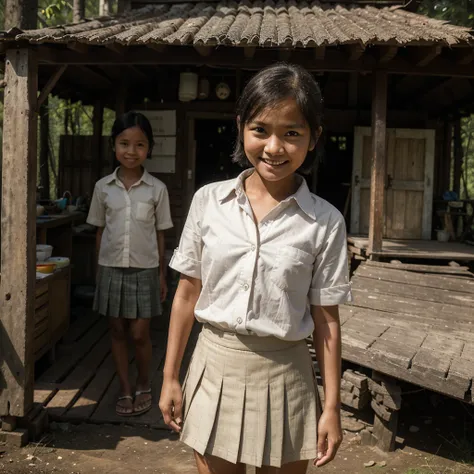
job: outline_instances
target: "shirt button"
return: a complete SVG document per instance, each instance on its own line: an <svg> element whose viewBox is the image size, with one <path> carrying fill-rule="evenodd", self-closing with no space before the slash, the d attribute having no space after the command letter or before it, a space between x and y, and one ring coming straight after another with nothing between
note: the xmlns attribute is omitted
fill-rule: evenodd
<svg viewBox="0 0 474 474"><path fill-rule="evenodd" d="M242 318L239 317L237 320L238 325L239 324L242 324L243 321Z"/></svg>
<svg viewBox="0 0 474 474"><path fill-rule="evenodd" d="M244 284L243 287L244 291L247 291L249 289L249 285L248 284Z"/></svg>

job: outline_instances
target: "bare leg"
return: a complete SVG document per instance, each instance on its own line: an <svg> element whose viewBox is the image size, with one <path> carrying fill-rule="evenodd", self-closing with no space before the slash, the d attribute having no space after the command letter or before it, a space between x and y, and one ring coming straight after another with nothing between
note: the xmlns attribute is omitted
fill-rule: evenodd
<svg viewBox="0 0 474 474"><path fill-rule="evenodd" d="M296 461L298 462L289 463L284 465L280 468L265 466L256 469L256 474L306 474L309 461Z"/></svg>
<svg viewBox="0 0 474 474"><path fill-rule="evenodd" d="M109 318L109 323L111 335L111 342L112 352L120 384L121 396L131 396L131 389L128 377L128 353L126 331L126 321L121 318ZM128 398L117 401L117 412L124 414L128 414L132 413L133 407L132 400Z"/></svg>
<svg viewBox="0 0 474 474"><path fill-rule="evenodd" d="M245 474L246 469L244 464L234 464L220 458L213 456L207 454L203 456L195 451L194 454L199 474Z"/></svg>
<svg viewBox="0 0 474 474"><path fill-rule="evenodd" d="M143 393L137 396L136 397L134 405L136 411L141 411L150 406L151 398L149 373L152 355L152 347L150 335L150 319L135 319L130 322L131 335L134 342L136 353L136 360L138 375L136 386L136 390L142 392L144 391L149 393Z"/></svg>

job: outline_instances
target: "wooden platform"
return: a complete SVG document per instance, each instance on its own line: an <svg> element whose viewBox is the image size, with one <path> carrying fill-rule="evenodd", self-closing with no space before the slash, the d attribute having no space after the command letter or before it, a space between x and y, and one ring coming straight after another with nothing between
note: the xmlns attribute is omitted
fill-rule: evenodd
<svg viewBox="0 0 474 474"><path fill-rule="evenodd" d="M343 354L344 359L411 383L469 402L474 404L474 275L463 268L446 266L400 265L368 261L360 264L353 277L353 304L341 306Z"/></svg>
<svg viewBox="0 0 474 474"><path fill-rule="evenodd" d="M86 313L72 324L58 351L59 355L55 363L37 379L35 384L34 401L45 406L52 420L64 422L121 423L151 426L157 428L165 428L158 405L162 382L162 372L166 347L167 332L157 327L158 320L154 320L151 331L153 350L151 369L153 396L153 407L148 413L133 417L121 417L115 414L115 403L120 390L110 349L110 338L106 320L91 313ZM183 372L187 367L196 336L194 330L183 364ZM133 352L130 352L130 379L135 381L136 371Z"/></svg>
<svg viewBox="0 0 474 474"><path fill-rule="evenodd" d="M383 243L382 252L373 252L372 255L387 258L434 259L460 261L474 261L474 245L470 245L457 242L445 242L417 240L396 240L384 239ZM367 257L371 255L368 251L368 236L361 236L349 235L348 240L349 248L353 253Z"/></svg>

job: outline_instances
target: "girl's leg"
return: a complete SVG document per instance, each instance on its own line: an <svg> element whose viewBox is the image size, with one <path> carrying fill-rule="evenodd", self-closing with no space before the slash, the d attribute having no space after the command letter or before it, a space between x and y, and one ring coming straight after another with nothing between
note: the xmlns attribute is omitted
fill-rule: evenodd
<svg viewBox="0 0 474 474"><path fill-rule="evenodd" d="M289 463L284 465L280 468L265 466L256 469L256 474L306 474L309 461L296 461L298 462Z"/></svg>
<svg viewBox="0 0 474 474"><path fill-rule="evenodd" d="M139 412L150 406L152 398L150 388L149 372L152 355L152 347L150 335L150 319L145 319L139 318L130 321L130 326L132 338L135 346L136 354L136 359L138 374L136 386L136 391L147 393L142 393L136 397L134 405L135 411Z"/></svg>
<svg viewBox="0 0 474 474"><path fill-rule="evenodd" d="M199 474L245 474L246 468L244 464L234 464L217 457L205 454L204 457L195 451L194 450L194 454L198 471Z"/></svg>
<svg viewBox="0 0 474 474"><path fill-rule="evenodd" d="M121 318L109 318L109 324L111 333L112 351L120 384L121 392L121 396L127 396L131 397L131 389L128 377L128 350L127 346L126 321ZM117 402L117 412L123 414L131 414L133 411L133 404L131 398L125 398Z"/></svg>

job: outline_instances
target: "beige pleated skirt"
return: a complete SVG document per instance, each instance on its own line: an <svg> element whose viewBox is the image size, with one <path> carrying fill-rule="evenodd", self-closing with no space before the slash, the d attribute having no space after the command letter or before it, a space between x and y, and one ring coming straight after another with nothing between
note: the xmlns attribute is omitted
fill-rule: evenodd
<svg viewBox="0 0 474 474"><path fill-rule="evenodd" d="M317 452L317 423L320 412L320 402L311 358L305 341L290 342L271 337L246 336L219 330L206 324L202 329L183 387L183 399L184 421L181 440L202 455L206 453L234 463L242 463L259 467L263 465L277 467L294 461L315 459Z"/></svg>

